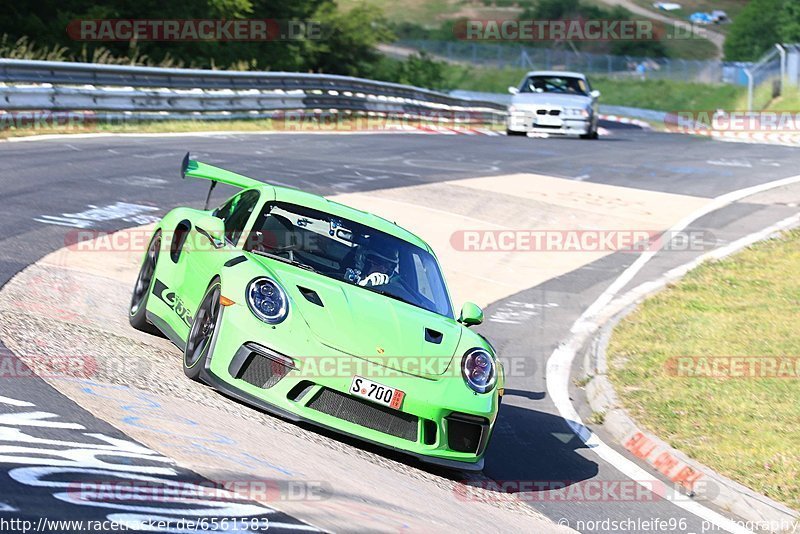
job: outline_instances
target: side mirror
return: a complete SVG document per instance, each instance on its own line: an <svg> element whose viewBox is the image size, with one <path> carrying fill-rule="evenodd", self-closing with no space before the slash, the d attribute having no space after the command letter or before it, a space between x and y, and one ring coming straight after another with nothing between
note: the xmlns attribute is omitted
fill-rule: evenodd
<svg viewBox="0 0 800 534"><path fill-rule="evenodd" d="M211 215L207 215L198 220L195 225L197 232L209 239L214 248L222 248L225 244L225 225L223 220Z"/></svg>
<svg viewBox="0 0 800 534"><path fill-rule="evenodd" d="M508 88L508 92L513 95L515 95L519 93L519 89L518 88L513 86L509 86Z"/></svg>
<svg viewBox="0 0 800 534"><path fill-rule="evenodd" d="M482 309L472 302L466 302L462 307L458 321L466 326L480 325L483 322L484 316Z"/></svg>
<svg viewBox="0 0 800 534"><path fill-rule="evenodd" d="M600 91L598 90L593 90L590 92L590 96L594 99L596 99L600 97L601 95Z"/></svg>

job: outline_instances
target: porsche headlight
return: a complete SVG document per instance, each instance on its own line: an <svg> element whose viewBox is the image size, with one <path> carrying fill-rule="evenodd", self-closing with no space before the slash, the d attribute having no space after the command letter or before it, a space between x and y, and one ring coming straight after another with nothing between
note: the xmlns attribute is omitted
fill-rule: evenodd
<svg viewBox="0 0 800 534"><path fill-rule="evenodd" d="M289 305L288 299L284 290L272 279L265 277L260 277L251 281L247 288L247 300L249 308L256 317L265 322L271 324L276 324L281 322L287 317Z"/></svg>
<svg viewBox="0 0 800 534"><path fill-rule="evenodd" d="M474 391L478 393L487 393L493 389L497 380L497 364L495 360L486 350L479 348L475 348L470 350L464 355L461 368L463 377L467 385Z"/></svg>

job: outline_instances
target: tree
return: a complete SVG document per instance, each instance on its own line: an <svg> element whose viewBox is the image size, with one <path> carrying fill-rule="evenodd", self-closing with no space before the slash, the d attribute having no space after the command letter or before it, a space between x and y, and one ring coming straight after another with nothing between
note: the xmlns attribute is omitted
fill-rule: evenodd
<svg viewBox="0 0 800 534"><path fill-rule="evenodd" d="M780 34L781 38L784 43L796 43L800 42L800 3L796 0L784 0L783 9L783 18L780 30Z"/></svg>
<svg viewBox="0 0 800 534"><path fill-rule="evenodd" d="M393 76L393 81L400 83L436 90L440 90L449 89L446 78L445 73L447 66L445 63L434 60L425 52L421 52L410 56L403 62L398 62L396 71Z"/></svg>
<svg viewBox="0 0 800 534"><path fill-rule="evenodd" d="M781 32L784 25L785 5L793 3L793 0L752 0L741 11L732 23L724 44L725 59L731 61L755 61L778 42L782 40Z"/></svg>
<svg viewBox="0 0 800 534"><path fill-rule="evenodd" d="M379 10L359 5L346 13L337 10L334 0L181 0L106 0L101 3L94 0L40 0L36 2L0 2L0 37L7 35L6 41L12 43L25 36L42 50L63 47L65 58L94 61L101 56L108 62L124 62L126 57L133 63L163 64L168 63L205 68L261 70L318 71L341 74L362 75L367 74L380 57L374 45L391 37ZM288 38L268 41L112 41L90 42L73 39L66 30L70 22L88 19L236 20L250 18L275 20L282 28L291 22L292 27L320 28L320 35L309 33L304 38L293 35Z"/></svg>
<svg viewBox="0 0 800 534"><path fill-rule="evenodd" d="M380 43L391 40L393 36L381 12L375 8L364 4L357 6L346 12L339 11L333 2L327 2L316 11L314 16L322 25L324 38L306 42L309 63L315 71L348 75L362 75L370 71L373 65L380 59L381 55L376 46Z"/></svg>

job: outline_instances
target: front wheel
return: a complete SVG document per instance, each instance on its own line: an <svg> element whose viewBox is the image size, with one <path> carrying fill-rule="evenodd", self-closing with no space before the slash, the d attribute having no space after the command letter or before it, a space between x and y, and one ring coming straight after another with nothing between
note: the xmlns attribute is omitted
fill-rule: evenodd
<svg viewBox="0 0 800 534"><path fill-rule="evenodd" d="M599 135L598 134L598 128L596 124L593 128L590 128L590 131L586 134L579 135L581 139L598 139Z"/></svg>
<svg viewBox="0 0 800 534"><path fill-rule="evenodd" d="M183 369L186 376L195 381L199 381L201 372L210 354L212 341L216 330L220 313L220 305L221 285L217 279L209 287L194 318L186 344L183 360Z"/></svg>
<svg viewBox="0 0 800 534"><path fill-rule="evenodd" d="M523 136L527 135L527 133L523 131L522 132L508 129L506 131L507 136Z"/></svg>
<svg viewBox="0 0 800 534"><path fill-rule="evenodd" d="M157 231L152 238L135 284L129 310L129 321L132 327L138 330L155 335L161 335L161 332L153 325L148 322L146 318L146 307L154 278L157 263L161 246L161 232Z"/></svg>

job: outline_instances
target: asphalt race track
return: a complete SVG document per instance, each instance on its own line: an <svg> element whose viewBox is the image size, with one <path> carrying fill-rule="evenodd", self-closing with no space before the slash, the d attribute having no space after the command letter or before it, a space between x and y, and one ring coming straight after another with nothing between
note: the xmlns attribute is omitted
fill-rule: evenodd
<svg viewBox="0 0 800 534"><path fill-rule="evenodd" d="M643 192L709 199L731 191L798 174L800 155L795 148L727 143L605 124L612 134L597 141L469 136L391 134L349 135L288 134L191 136L114 136L0 143L0 286L45 255L61 248L77 223L71 215L121 203L148 208L92 219L90 229L112 231L149 223L177 205L201 206L206 192L205 185L179 179L179 162L187 150L197 159L280 185L288 185L323 195L355 195L452 184L472 179L531 174L570 180L580 184L626 188ZM559 481L567 485L595 481L610 484L627 478L584 446L557 412L546 391L545 362L579 316L637 257L629 253L612 253L531 283L516 278L508 287L520 288L487 305L486 322L477 329L491 340L503 358L523 362L524 371L509 377L495 432L486 457L485 476L496 481ZM132 471L204 483L203 477L142 446L117 426L98 418L39 378L18 379L3 372L0 384L0 519L6 510L35 522L40 518L101 519L110 515L107 509L74 503L64 478L42 466L79 467L90 480L110 469L103 453L123 459ZM567 500L548 497L549 490L532 491L521 483L519 500L555 522L586 532L607 532L597 521L629 521L619 532L700 532L710 527L674 503L657 498L615 501ZM740 201L696 220L690 227L712 237L717 247L797 213L798 190L789 188L774 195ZM269 518L272 530L309 529L302 514L284 514L231 497L228 508L216 514ZM505 227L526 228L518 213L496 209L490 188L477 189L470 205L474 217L490 219ZM650 280L699 253L659 253L626 287ZM432 478L458 484L459 474L436 471L403 457L385 453L409 472L409 484L422 484ZM581 388L574 386L569 393L585 421L588 413ZM656 518L669 522L663 528L641 527L642 522ZM385 454L356 442L343 439L344 446ZM40 448L65 447L72 452L54 456ZM214 193L215 204L233 191L221 186ZM123 509L113 515L153 514L148 510ZM420 469L428 474L423 479L412 474ZM435 204L431 199L420 198L420 205ZM0 344L5 359L14 357ZM621 453L638 462L607 438ZM321 432L321 439L337 439ZM25 438L14 432L22 427Z"/></svg>

